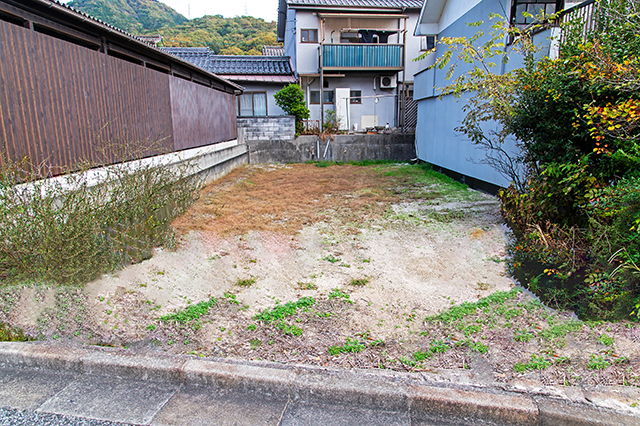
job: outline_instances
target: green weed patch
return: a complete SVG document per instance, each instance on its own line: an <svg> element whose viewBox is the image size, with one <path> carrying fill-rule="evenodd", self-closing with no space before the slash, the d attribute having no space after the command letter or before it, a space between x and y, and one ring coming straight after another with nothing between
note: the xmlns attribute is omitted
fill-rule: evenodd
<svg viewBox="0 0 640 426"><path fill-rule="evenodd" d="M180 311L160 317L160 321L167 322L174 321L181 324L185 324L197 320L208 313L210 308L214 306L218 301L213 297L208 300L200 302L194 305L190 305Z"/></svg>
<svg viewBox="0 0 640 426"><path fill-rule="evenodd" d="M277 305L270 309L266 309L254 316L254 319L260 321L267 323L272 323L284 319L285 317L295 315L298 309L307 308L314 305L316 302L314 298L310 297L304 297L295 302L288 302L282 305Z"/></svg>

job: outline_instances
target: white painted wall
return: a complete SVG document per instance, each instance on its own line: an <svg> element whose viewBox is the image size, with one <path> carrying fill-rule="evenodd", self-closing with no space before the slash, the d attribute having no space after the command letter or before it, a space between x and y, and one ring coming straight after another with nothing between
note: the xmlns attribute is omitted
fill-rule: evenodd
<svg viewBox="0 0 640 426"><path fill-rule="evenodd" d="M295 34L296 48L296 72L299 74L314 74L319 73L319 50L320 43L301 43L301 29L318 29L318 40L321 36L320 25L320 19L310 11L304 10L296 10L296 30Z"/></svg>
<svg viewBox="0 0 640 426"><path fill-rule="evenodd" d="M267 92L267 116L276 116L285 115L284 111L280 107L276 105L274 95L278 91L280 90L286 85L282 84L268 84L256 82L244 82L238 81L237 83L241 85L245 88L245 92Z"/></svg>
<svg viewBox="0 0 640 426"><path fill-rule="evenodd" d="M396 90L383 90L378 88L378 82L376 82L376 88L374 88L374 78L380 74L373 72L364 72L360 73L348 73L344 78L329 78L329 88L323 90L333 90L336 88L344 88L348 87L352 90L361 90L363 98L361 104L349 104L349 128L353 129L353 123L357 124L359 129L361 128L361 116L366 115L377 115L379 125L384 125L388 122L391 127L395 126L396 104ZM306 102L310 112L310 120L320 120L320 105L313 105L309 104L307 95ZM309 86L303 81L303 89L308 95L308 90L320 90L320 83L318 77ZM323 109L335 109L335 104L325 104ZM378 96L378 102L376 105L374 97L366 98L369 96Z"/></svg>

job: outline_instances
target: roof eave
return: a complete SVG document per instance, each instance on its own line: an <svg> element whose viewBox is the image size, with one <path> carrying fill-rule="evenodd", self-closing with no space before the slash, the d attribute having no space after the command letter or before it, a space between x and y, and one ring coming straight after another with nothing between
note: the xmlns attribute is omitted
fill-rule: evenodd
<svg viewBox="0 0 640 426"><path fill-rule="evenodd" d="M199 72L221 83L231 86L233 89L243 91L242 87L219 76L165 52L139 39L135 36L127 32L71 7L61 3L56 0L28 0L23 3L32 2L48 8L53 9L67 17L81 24L86 24L100 30L124 42L133 44L140 50L152 53L152 55L167 57L185 67Z"/></svg>

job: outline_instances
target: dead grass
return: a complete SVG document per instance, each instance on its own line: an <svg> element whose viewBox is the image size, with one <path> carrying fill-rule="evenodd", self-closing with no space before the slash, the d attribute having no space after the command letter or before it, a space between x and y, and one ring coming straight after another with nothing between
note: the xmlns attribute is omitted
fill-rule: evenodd
<svg viewBox="0 0 640 426"><path fill-rule="evenodd" d="M212 231L222 236L239 235L252 231L282 232L292 235L300 231L303 227L322 221L329 221L337 217L356 226L368 221L381 218L392 203L400 199L393 187L402 179L396 176L387 176L374 167L365 167L346 165L320 168L310 164L297 164L288 166L241 167L203 189L199 199L186 214L174 221L173 225L179 234L195 231Z"/></svg>

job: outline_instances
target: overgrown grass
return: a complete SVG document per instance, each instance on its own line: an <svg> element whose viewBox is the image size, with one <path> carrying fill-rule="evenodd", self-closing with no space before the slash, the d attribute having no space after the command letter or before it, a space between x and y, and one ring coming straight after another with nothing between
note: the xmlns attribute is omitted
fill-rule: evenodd
<svg viewBox="0 0 640 426"><path fill-rule="evenodd" d="M0 342L13 341L26 341L31 340L20 330L0 322Z"/></svg>
<svg viewBox="0 0 640 426"><path fill-rule="evenodd" d="M51 175L25 162L0 165L0 282L33 281L62 284L83 284L106 272L149 258L153 247L175 245L175 235L169 223L190 205L197 195L198 181L186 178L186 169L171 169L149 165L133 170L119 164L105 169L106 176L100 185L90 185L88 173L74 173L47 180L41 179Z"/></svg>

